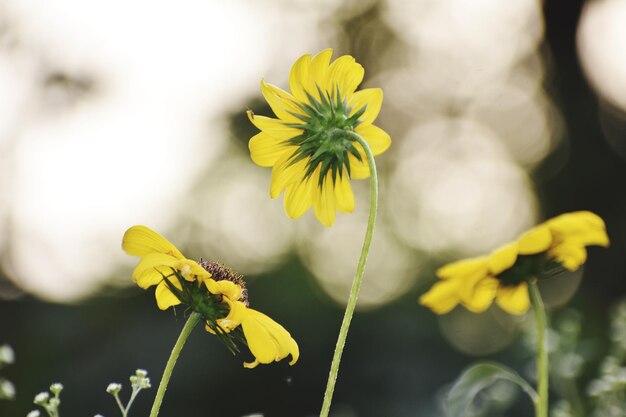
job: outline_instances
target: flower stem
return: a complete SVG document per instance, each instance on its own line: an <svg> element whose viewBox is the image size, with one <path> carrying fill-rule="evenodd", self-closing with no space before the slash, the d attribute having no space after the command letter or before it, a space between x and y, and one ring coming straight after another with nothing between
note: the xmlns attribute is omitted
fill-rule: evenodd
<svg viewBox="0 0 626 417"><path fill-rule="evenodd" d="M150 417L157 417L159 412L168 383L179 355L185 343L191 332L201 318L200 314L193 312L189 317L182 330L175 345L174 346L168 360L151 410Z"/></svg>
<svg viewBox="0 0 626 417"><path fill-rule="evenodd" d="M536 323L537 343L537 376L538 384L537 386L538 398L535 404L536 413L536 417L548 417L548 396L549 374L548 359L547 320L544 305L542 300L535 280L529 284L530 295L531 299Z"/></svg>
<svg viewBox="0 0 626 417"><path fill-rule="evenodd" d="M342 354L345 344L351 320L356 306L364 272L364 270L372 240L377 213L378 201L378 181L376 167L373 154L368 144L361 136L354 132L350 132L358 143L362 145L366 155L370 170L370 205L368 222L362 249L353 283L340 330L330 370L322 407L320 417L328 417Z"/></svg>

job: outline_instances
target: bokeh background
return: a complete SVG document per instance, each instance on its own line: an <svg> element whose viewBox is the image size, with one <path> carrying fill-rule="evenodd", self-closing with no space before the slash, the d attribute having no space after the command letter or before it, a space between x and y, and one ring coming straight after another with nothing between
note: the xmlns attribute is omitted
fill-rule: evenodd
<svg viewBox="0 0 626 417"><path fill-rule="evenodd" d="M475 358L499 359L514 367L522 363L518 320L494 307L480 316L458 309L440 318L418 305L417 299L434 281L434 270L445 262L491 250L547 217L574 210L593 210L606 220L612 245L608 250L592 249L585 270L549 281L541 290L555 312L567 306L582 310L584 330L590 339L604 334L610 306L626 294L626 46L626 0L567 1L435 0L397 0L155 1L3 0L0 4L0 340L16 350L17 362L1 372L17 386L17 401L0 403L0 416L26 415L34 395L56 382L63 382L62 416L119 415L105 388L110 381L124 382L136 368L148 369L154 388L141 394L131 414L147 415L162 369L184 320L183 311L158 311L152 293L133 286L129 276L136 261L121 252L121 236L130 225L145 224L165 235L190 257L221 261L246 275L253 306L281 322L300 343L301 359L293 368L284 363L247 370L240 365L248 356L233 357L215 338L197 329L185 347L162 407L162 416L313 416L319 411L331 356L358 256L367 214L367 181L353 182L358 204L353 215L340 215L332 229L321 226L310 212L296 222L285 217L281 199L269 200L270 171L250 162L246 141L256 132L245 117L245 109L271 116L258 91L261 78L286 89L290 66L300 55L332 47L336 55L351 54L367 69L364 85L382 87L386 97L377 123L392 135L393 146L380 158L381 210L358 311L353 321L335 394L334 417L438 416L438 394ZM526 415L529 406L520 399L508 416Z"/></svg>

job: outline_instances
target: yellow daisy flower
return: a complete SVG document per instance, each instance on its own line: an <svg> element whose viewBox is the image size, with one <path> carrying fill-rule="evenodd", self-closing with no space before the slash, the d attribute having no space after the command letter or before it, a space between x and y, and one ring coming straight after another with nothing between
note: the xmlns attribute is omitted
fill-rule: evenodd
<svg viewBox="0 0 626 417"><path fill-rule="evenodd" d="M381 108L383 94L380 88L370 88L356 91L364 76L364 68L352 57L345 54L331 63L332 49L327 49L312 57L309 53L299 58L292 67L289 82L291 94L271 84L261 81L261 91L277 118L258 116L248 111L249 119L261 132L250 139L249 146L252 161L263 167L272 167L270 198L276 198L284 192L284 205L287 215L292 219L300 218L312 205L316 216L323 225L330 226L334 223L336 211L347 213L353 212L355 202L349 179L361 179L369 177L370 171L363 148L356 140L355 133L361 136L368 144L375 156L386 151L392 142L389 135L373 123Z"/></svg>
<svg viewBox="0 0 626 417"><path fill-rule="evenodd" d="M561 215L547 221L523 234L518 240L493 251L490 255L454 262L439 269L436 273L441 280L420 297L420 303L430 308L437 314L446 314L460 303L472 312L483 312L495 301L502 309L511 314L520 315L527 311L530 304L527 282L532 279L540 279L549 277L556 267L574 271L585 263L587 255L586 247L592 245L606 247L610 244L603 220L592 212L580 211Z"/></svg>
<svg viewBox="0 0 626 417"><path fill-rule="evenodd" d="M243 365L248 368L253 368L260 364L267 364L291 356L290 366L300 358L298 345L287 330L267 316L253 309L249 308L247 290L242 276L218 263L201 260L197 262L186 258L176 247L159 234L144 226L133 226L124 234L122 247L128 254L142 258L133 273L133 280L143 289L157 284L156 295L158 307L164 310L174 305L183 304L201 315L206 324L206 330L220 338L232 352L238 352L236 341L242 341L247 345L255 360Z"/></svg>

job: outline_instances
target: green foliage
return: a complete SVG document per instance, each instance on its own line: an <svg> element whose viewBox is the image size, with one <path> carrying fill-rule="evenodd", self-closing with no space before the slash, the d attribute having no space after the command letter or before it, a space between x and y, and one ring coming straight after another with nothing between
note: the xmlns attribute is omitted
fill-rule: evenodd
<svg viewBox="0 0 626 417"><path fill-rule="evenodd" d="M457 380L448 395L447 410L448 417L466 417L470 412L473 402L480 392L492 386L500 381L507 381L518 385L523 391L527 393L535 404L537 400L537 394L533 388L521 377L514 371L500 364L488 362L484 362L472 366L463 372L463 373Z"/></svg>

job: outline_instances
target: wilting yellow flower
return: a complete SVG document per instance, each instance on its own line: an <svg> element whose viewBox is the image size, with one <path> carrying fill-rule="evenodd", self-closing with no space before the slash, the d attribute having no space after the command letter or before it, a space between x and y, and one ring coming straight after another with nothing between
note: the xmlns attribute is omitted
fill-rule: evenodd
<svg viewBox="0 0 626 417"><path fill-rule="evenodd" d="M547 278L557 268L564 268L573 272L585 263L587 255L586 247L592 245L607 247L609 243L603 220L592 212L581 211L561 215L549 220L525 233L516 241L503 246L486 256L453 262L439 269L436 273L442 281L438 282L426 293L420 297L420 303L430 308L437 314L445 314L460 303L472 312L484 312L495 301L504 310L512 314L521 315L527 311L530 303L529 299L528 284L529 280Z"/></svg>
<svg viewBox="0 0 626 417"><path fill-rule="evenodd" d="M331 63L332 49L327 49L313 57L309 54L300 57L292 67L289 82L291 93L262 81L260 90L278 119L255 115L248 110L249 119L261 132L250 139L249 146L252 160L258 165L272 168L270 196L275 199L285 190L284 205L288 217L296 219L300 217L312 206L319 221L326 226L332 226L337 211L348 213L353 212L355 202L349 179L361 179L369 177L370 172L364 151L353 135L354 131L367 142L374 155L382 154L392 144L389 135L373 123L381 108L383 94L380 88L370 88L356 91L364 76L364 68L352 57L345 54Z"/></svg>
<svg viewBox="0 0 626 417"><path fill-rule="evenodd" d="M158 307L164 310L174 305L183 304L200 314L206 323L206 330L218 336L232 351L237 351L236 341L244 340L255 359L252 363L243 363L246 368L254 368L260 363L265 364L281 360L291 355L291 366L297 361L299 356L298 345L287 330L267 316L248 307L247 290L242 276L220 264L201 260L198 262L185 258L181 252L165 238L145 226L134 226L127 230L123 239L122 247L128 254L141 257L141 260L133 272L133 280L143 289L157 284L156 295Z"/></svg>
<svg viewBox="0 0 626 417"><path fill-rule="evenodd" d="M141 260L133 272L132 278L140 287L145 289L155 285L157 286L155 293L158 307L163 310L182 303L172 292L163 277L171 274L173 270L178 270L183 278L188 281L204 280L212 276L196 262L187 258L171 243L163 237L145 226L133 226L126 231L123 238L122 247L129 255L141 257ZM177 280L172 280L172 284L176 286L179 290L182 289Z"/></svg>

